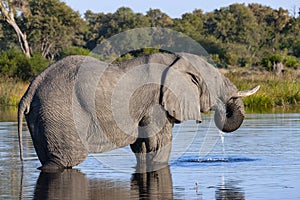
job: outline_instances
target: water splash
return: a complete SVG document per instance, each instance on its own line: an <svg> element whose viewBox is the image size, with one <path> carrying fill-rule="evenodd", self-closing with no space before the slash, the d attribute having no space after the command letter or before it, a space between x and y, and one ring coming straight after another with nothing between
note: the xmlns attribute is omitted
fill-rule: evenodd
<svg viewBox="0 0 300 200"><path fill-rule="evenodd" d="M218 143L218 142L221 138L221 143L222 147L223 157L226 157L225 142L225 133L219 130L214 129L214 130L209 131L206 135L203 142L199 153L199 157L205 157L209 154L211 153L211 152L215 147Z"/></svg>
<svg viewBox="0 0 300 200"><path fill-rule="evenodd" d="M254 159L235 155L228 155L226 151L225 141L225 137L226 133L216 129L213 129L208 132L205 137L200 150L199 155L200 156L183 156L176 161L175 163L179 164L180 165L179 163L185 163L189 165L188 163L216 164L226 163L247 162L255 161L258 159ZM222 150L218 155L214 154L216 155L211 154L211 152L219 142L220 146L221 145Z"/></svg>
<svg viewBox="0 0 300 200"><path fill-rule="evenodd" d="M200 149L199 156L200 157L204 157L208 155L214 148L218 142L218 141L220 137L216 128L212 126L212 120L209 125L210 128L207 131L202 144ZM212 127L214 128L211 128Z"/></svg>
<svg viewBox="0 0 300 200"><path fill-rule="evenodd" d="M219 134L221 139L222 147L223 157L227 156L226 155L225 144L225 133L219 130Z"/></svg>

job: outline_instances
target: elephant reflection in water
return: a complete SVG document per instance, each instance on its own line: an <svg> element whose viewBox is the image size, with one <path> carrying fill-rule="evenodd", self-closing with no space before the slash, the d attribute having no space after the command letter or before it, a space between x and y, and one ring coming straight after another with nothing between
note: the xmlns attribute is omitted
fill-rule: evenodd
<svg viewBox="0 0 300 200"><path fill-rule="evenodd" d="M73 199L71 200L99 199L173 199L173 184L169 166L156 171L141 173L134 173L131 179L131 183L111 181L103 179L88 179L85 174L75 169L67 169L60 173L51 173L41 172L37 182L34 195L34 199L41 199L45 200L50 199ZM241 200L245 199L245 194L242 188L238 187L234 181L230 181L221 184L215 188L215 199L218 200L228 199L235 200ZM200 187L199 190L203 190Z"/></svg>
<svg viewBox="0 0 300 200"><path fill-rule="evenodd" d="M173 199L173 190L172 179L170 171L169 166L166 167L156 171L149 171L145 173L137 173L133 174L131 182L131 192L132 196L136 197L150 199Z"/></svg>
<svg viewBox="0 0 300 200"><path fill-rule="evenodd" d="M169 166L157 171L142 173L136 173L132 175L131 184L125 185L120 182L113 182L108 180L96 179L88 179L85 174L75 169L67 169L60 173L49 173L41 172L37 182L34 195L34 199L70 199L74 200L78 199L82 200L83 199L140 199L141 197L149 199L173 199L173 195L172 180Z"/></svg>
<svg viewBox="0 0 300 200"><path fill-rule="evenodd" d="M236 185L235 181L230 181L228 182L223 183L216 188L215 196L216 200L223 200L227 199L234 200L244 200L245 198L245 194L241 187L236 186Z"/></svg>

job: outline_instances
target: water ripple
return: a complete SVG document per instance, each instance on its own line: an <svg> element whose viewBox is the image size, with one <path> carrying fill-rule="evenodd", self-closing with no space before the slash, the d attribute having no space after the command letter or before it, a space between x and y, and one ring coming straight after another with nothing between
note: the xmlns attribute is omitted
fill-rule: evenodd
<svg viewBox="0 0 300 200"><path fill-rule="evenodd" d="M176 163L180 165L181 162L181 164L188 163L204 163L208 164L213 163L211 164L225 163L229 163L248 162L252 162L260 160L260 159L255 158L251 158L240 156L209 156L202 158L195 156L184 156L180 158L175 162L176 165Z"/></svg>

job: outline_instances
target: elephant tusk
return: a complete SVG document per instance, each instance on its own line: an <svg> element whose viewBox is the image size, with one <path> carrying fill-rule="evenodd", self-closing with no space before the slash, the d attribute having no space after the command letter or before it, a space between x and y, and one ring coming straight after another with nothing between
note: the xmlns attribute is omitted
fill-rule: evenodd
<svg viewBox="0 0 300 200"><path fill-rule="evenodd" d="M234 94L232 98L237 98L246 97L252 95L258 91L260 87L259 85L257 86L255 86L255 87L248 90L242 91L238 91L235 95Z"/></svg>

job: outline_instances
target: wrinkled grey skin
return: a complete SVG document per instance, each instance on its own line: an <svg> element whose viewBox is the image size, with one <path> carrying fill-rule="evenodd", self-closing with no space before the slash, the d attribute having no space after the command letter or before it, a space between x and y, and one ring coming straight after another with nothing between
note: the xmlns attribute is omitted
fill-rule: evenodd
<svg viewBox="0 0 300 200"><path fill-rule="evenodd" d="M136 156L138 163L148 162L153 163L167 163L171 149L172 131L173 123L179 123L185 120L196 120L201 122L201 112L215 110L215 121L218 128L225 132L231 132L239 128L244 118L244 107L241 98L231 98L238 90L229 80L222 75L210 64L198 56L190 54L165 54L159 53L120 63L115 63L107 65L91 57L77 56L70 56L50 66L35 78L24 95L19 105L19 136L22 140L22 116L25 116L37 155L42 164L41 170L54 170L64 168L70 168L84 161L89 152L103 152L129 145ZM130 82L121 83L126 74L128 80L145 79L147 83L136 88L127 100L126 88L130 88ZM130 70L138 69L139 65L143 65L143 76L138 77L130 76ZM89 70L94 70L95 75L102 75L96 79L88 73L86 77L82 71L82 65L87 65ZM129 116L123 110L122 101L129 101ZM159 70L153 72L155 67L146 64L157 64ZM80 71L82 79L77 79ZM96 84L91 87L87 82ZM88 97L89 93L93 93L92 98ZM121 103L120 109L117 103Z"/></svg>

